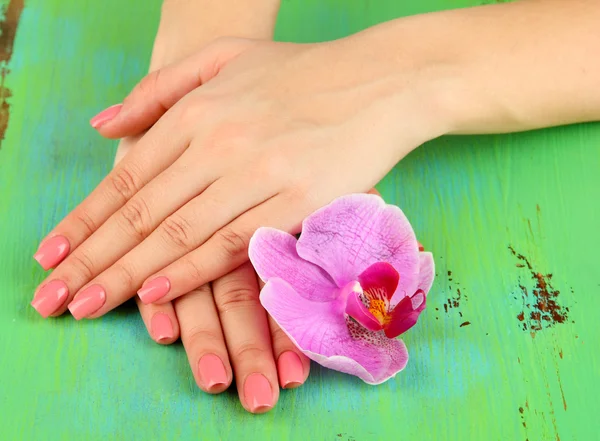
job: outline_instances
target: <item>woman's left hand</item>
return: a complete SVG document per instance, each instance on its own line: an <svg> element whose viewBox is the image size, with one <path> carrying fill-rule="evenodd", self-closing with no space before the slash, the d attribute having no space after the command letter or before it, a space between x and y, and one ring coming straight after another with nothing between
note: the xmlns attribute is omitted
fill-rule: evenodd
<svg viewBox="0 0 600 441"><path fill-rule="evenodd" d="M297 233L303 218L339 195L369 190L410 150L447 130L430 100L427 73L391 68L383 55L378 56L360 36L316 45L299 45L236 39L220 39L186 60L148 75L132 92L116 116L97 128L104 136L119 137L139 132L156 123L90 196L56 227L42 248L56 244L72 251L45 282L61 280L68 286L70 311L77 319L99 317L134 295L137 289L143 303L167 302L222 276L246 261L248 241L259 226L270 226Z"/></svg>

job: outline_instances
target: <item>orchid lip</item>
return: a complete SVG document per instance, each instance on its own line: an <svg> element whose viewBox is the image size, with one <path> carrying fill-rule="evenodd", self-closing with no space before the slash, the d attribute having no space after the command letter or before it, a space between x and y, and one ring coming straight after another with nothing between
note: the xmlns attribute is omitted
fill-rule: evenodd
<svg viewBox="0 0 600 441"><path fill-rule="evenodd" d="M346 300L345 313L354 319L364 327L373 331L378 331L383 329L383 325L369 310L364 304L361 298L363 295L363 290L358 281L354 281L347 284L342 290L341 298Z"/></svg>
<svg viewBox="0 0 600 441"><path fill-rule="evenodd" d="M385 262L378 262L366 269L359 277L360 281L351 281L342 288L340 297L345 303L345 313L365 328L371 331L385 331L385 335L389 338L394 338L414 326L420 313L425 308L425 297L423 292L419 290L412 295L406 296L396 305L391 305L390 301L399 281L399 275L393 267Z"/></svg>

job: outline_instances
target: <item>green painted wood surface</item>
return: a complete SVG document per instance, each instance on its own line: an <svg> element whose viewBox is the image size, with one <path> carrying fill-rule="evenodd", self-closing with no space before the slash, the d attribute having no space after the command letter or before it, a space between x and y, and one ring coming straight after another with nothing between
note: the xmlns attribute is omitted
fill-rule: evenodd
<svg viewBox="0 0 600 441"><path fill-rule="evenodd" d="M405 337L412 358L405 372L380 387L370 387L352 378L314 366L309 382L300 390L283 392L277 409L264 416L251 416L243 411L233 391L213 398L196 389L182 346L162 347L151 342L133 305L126 306L100 320L76 322L70 317L43 321L27 303L44 274L30 259L39 239L98 183L111 166L115 144L98 138L86 120L103 106L119 101L145 71L161 2L140 0L28 0L22 13L12 52L0 58L3 80L1 118L10 117L0 152L0 440L166 440L179 439L374 440L386 438L428 440L597 440L600 368L599 344L600 274L596 252L600 249L598 188L600 184L600 124L588 124L514 135L441 138L423 147L402 162L380 186L387 199L400 205L412 220L420 238L437 256L438 276L421 324ZM404 15L479 3L466 0L284 0L277 29L278 39L302 42L338 38L378 22ZM5 19L0 44L4 53L11 44ZM554 315L544 311L543 297L558 303ZM22 0L0 0L2 6L18 7Z"/></svg>

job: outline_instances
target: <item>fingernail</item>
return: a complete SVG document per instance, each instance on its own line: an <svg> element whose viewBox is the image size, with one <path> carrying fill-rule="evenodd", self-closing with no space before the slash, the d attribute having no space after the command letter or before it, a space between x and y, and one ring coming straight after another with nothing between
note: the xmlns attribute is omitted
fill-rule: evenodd
<svg viewBox="0 0 600 441"><path fill-rule="evenodd" d="M289 389L297 387L303 384L304 380L304 368L300 359L296 353L292 351L286 351L280 355L277 362L278 374L281 387L285 389Z"/></svg>
<svg viewBox="0 0 600 441"><path fill-rule="evenodd" d="M76 320L82 319L91 315L101 308L104 304L106 299L106 294L103 288L98 285L92 285L83 291L74 298L72 302L68 305L68 309Z"/></svg>
<svg viewBox="0 0 600 441"><path fill-rule="evenodd" d="M90 120L90 123L93 128L97 129L111 120L119 113L123 105L121 104L117 104L112 106L111 106L99 113Z"/></svg>
<svg viewBox="0 0 600 441"><path fill-rule="evenodd" d="M173 339L175 335L173 326L170 318L167 314L163 313L155 313L151 320L151 330L153 338L158 342L164 342Z"/></svg>
<svg viewBox="0 0 600 441"><path fill-rule="evenodd" d="M62 261L66 256L69 253L70 245L66 237L58 235L60 236L54 236L43 243L33 257L42 267L45 270L52 268Z"/></svg>
<svg viewBox="0 0 600 441"><path fill-rule="evenodd" d="M198 371L200 379L206 389L209 391L216 386L228 385L227 373L223 363L219 357L213 354L207 354L200 359L198 365Z"/></svg>
<svg viewBox="0 0 600 441"><path fill-rule="evenodd" d="M145 304L153 303L165 296L169 291L171 286L168 278L162 276L151 280L143 285L142 288L138 291L138 295L141 301Z"/></svg>
<svg viewBox="0 0 600 441"><path fill-rule="evenodd" d="M252 413L259 413L264 412L273 407L273 401L272 390L269 382L263 374L254 373L247 377L244 386L244 395L246 403L249 407Z"/></svg>
<svg viewBox="0 0 600 441"><path fill-rule="evenodd" d="M53 280L42 287L33 300L31 304L42 317L46 318L56 311L65 301L69 293L68 288L64 282L60 280Z"/></svg>

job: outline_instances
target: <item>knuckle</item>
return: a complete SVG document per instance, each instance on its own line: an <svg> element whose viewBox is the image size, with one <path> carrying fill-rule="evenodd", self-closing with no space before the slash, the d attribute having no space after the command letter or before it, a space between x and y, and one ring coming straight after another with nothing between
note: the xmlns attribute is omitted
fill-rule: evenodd
<svg viewBox="0 0 600 441"><path fill-rule="evenodd" d="M223 250L228 258L233 258L237 257L241 254L246 252L249 245L250 238L247 234L241 233L231 228L223 228L216 233L218 243L222 246Z"/></svg>
<svg viewBox="0 0 600 441"><path fill-rule="evenodd" d="M191 224L183 217L177 214L173 214L162 222L160 230L163 237L168 244L173 245L177 248L188 249L194 246L193 231Z"/></svg>
<svg viewBox="0 0 600 441"><path fill-rule="evenodd" d="M113 190L124 202L128 200L137 192L140 187L139 180L131 170L125 167L121 167L114 170L114 172L109 175L109 182Z"/></svg>
<svg viewBox="0 0 600 441"><path fill-rule="evenodd" d="M70 271L68 272L80 274L85 278L90 280L95 274L95 266L92 260L87 254L83 252L79 252L71 255L69 259L70 264L74 271Z"/></svg>
<svg viewBox="0 0 600 441"><path fill-rule="evenodd" d="M189 293L191 294L204 295L209 295L212 299L212 290L210 284L207 283L194 289Z"/></svg>
<svg viewBox="0 0 600 441"><path fill-rule="evenodd" d="M215 343L223 340L222 334L221 334L218 329L211 329L204 327L198 326L194 326L193 328L187 329L182 328L182 338L186 340L187 344L192 347L205 347L209 345L213 347Z"/></svg>
<svg viewBox="0 0 600 441"><path fill-rule="evenodd" d="M249 341L243 343L233 351L233 358L238 359L246 359L256 361L270 357L272 357L272 353L265 348L253 341Z"/></svg>
<svg viewBox="0 0 600 441"><path fill-rule="evenodd" d="M244 286L231 284L230 286L224 286L222 291L216 291L214 296L216 305L219 313L223 314L238 309L252 307L258 305L258 290L248 286Z"/></svg>
<svg viewBox="0 0 600 441"><path fill-rule="evenodd" d="M86 235L89 236L97 230L97 226L91 217L86 211L85 209L79 208L74 213L74 220L81 228L85 230Z"/></svg>
<svg viewBox="0 0 600 441"><path fill-rule="evenodd" d="M199 265L192 258L188 257L184 257L179 260L184 270L187 274L189 276L185 279L188 283L192 282L196 282L200 284L204 277L204 273ZM203 286L197 289L202 290Z"/></svg>
<svg viewBox="0 0 600 441"><path fill-rule="evenodd" d="M120 219L125 231L134 236L139 240L141 240L145 238L150 230L149 210L146 203L140 198L129 200L129 202L120 210Z"/></svg>
<svg viewBox="0 0 600 441"><path fill-rule="evenodd" d="M123 288L127 292L135 292L139 287L137 282L136 284L136 280L134 272L132 268L126 265L121 262L116 262L113 267L113 273L110 278L115 278L119 281L119 286Z"/></svg>

